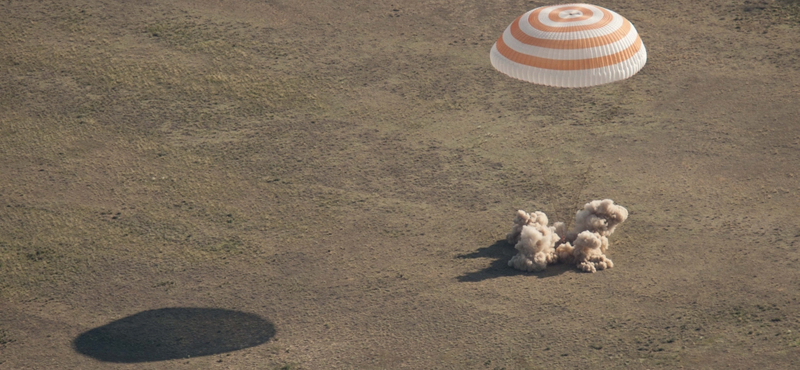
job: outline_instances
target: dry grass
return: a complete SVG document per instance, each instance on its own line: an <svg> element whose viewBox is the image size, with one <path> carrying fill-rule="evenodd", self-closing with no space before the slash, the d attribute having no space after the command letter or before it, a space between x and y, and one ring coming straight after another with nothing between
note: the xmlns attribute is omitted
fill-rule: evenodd
<svg viewBox="0 0 800 370"><path fill-rule="evenodd" d="M556 90L511 80L491 69L486 55L497 35L519 12L543 4L419 1L392 4L322 1L311 6L283 1L258 2L170 1L151 3L84 0L70 3L6 1L0 7L0 198L0 366L103 368L109 365L75 353L69 343L82 332L143 311L167 307L209 307L252 312L274 322L278 334L267 344L226 354L142 365L157 368L475 368L498 369L570 368L602 363L614 368L719 368L792 367L798 363L798 224L796 97L800 80L795 72L798 40L795 1L776 1L691 4L702 24L675 24L684 11L673 3L618 1L602 4L632 19L649 49L649 65L628 81L590 89ZM612 236L614 269L591 275L554 267L545 274L519 274L505 265L514 249L501 241L517 209L546 211L552 220L569 221L583 202L610 197L630 210L630 219Z"/></svg>

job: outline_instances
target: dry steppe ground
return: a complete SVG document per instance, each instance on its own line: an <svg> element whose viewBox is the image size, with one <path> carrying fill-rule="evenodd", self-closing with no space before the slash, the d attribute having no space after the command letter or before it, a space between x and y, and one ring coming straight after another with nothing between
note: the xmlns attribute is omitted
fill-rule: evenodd
<svg viewBox="0 0 800 370"><path fill-rule="evenodd" d="M800 369L800 2L782 0L637 1L624 0L596 2L632 20L648 49L648 65L627 81L586 89L555 89L516 81L492 69L487 53L504 28L522 12L548 3L538 1L182 0L1 0L0 5L0 369L559 369L579 368ZM615 268L589 275L567 266L553 266L543 273L522 273L505 266L515 250L503 241L517 209L546 211L552 221L569 219L585 202L608 197L627 207L631 216L610 239Z"/></svg>

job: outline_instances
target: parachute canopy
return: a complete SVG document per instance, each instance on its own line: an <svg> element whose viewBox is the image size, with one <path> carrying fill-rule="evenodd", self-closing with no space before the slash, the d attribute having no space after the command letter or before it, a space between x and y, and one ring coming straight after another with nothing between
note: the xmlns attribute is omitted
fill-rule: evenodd
<svg viewBox="0 0 800 370"><path fill-rule="evenodd" d="M505 31L492 48L490 54L491 63L498 70L512 77L533 83L559 87L585 87L599 85L629 78L636 73L645 65L647 57L646 49L635 28L627 19L612 11L598 6L586 4L566 4L541 7L529 11L516 19Z"/></svg>

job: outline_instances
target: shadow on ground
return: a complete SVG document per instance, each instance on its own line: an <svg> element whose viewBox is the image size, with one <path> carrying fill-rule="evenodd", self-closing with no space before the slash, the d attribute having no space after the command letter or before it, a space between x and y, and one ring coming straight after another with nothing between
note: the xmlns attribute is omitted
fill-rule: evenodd
<svg viewBox="0 0 800 370"><path fill-rule="evenodd" d="M542 272L532 273L527 273L520 271L508 266L508 262L517 252L515 248L502 239L487 247L481 248L472 253L456 256L461 259L472 258L494 258L494 261L486 268L479 271L468 273L458 277L457 280L461 282L475 282L498 277L520 275L533 275L542 278L558 275L571 270L571 266L560 264L548 266L546 270Z"/></svg>
<svg viewBox="0 0 800 370"><path fill-rule="evenodd" d="M165 308L141 312L104 325L81 334L72 343L77 352L102 361L120 363L131 363L148 362L209 355L234 351L259 345L268 341L275 335L275 329L272 323L254 314L221 309L205 308Z"/></svg>

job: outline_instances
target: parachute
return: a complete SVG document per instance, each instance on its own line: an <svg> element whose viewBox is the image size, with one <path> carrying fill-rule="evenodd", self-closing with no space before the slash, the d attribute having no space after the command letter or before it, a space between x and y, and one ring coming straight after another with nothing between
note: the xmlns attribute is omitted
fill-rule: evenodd
<svg viewBox="0 0 800 370"><path fill-rule="evenodd" d="M631 77L645 65L647 58L646 49L634 26L627 19L612 11L598 6L586 4L568 4L541 7L531 10L517 18L504 32L491 49L490 58L492 65L501 72L515 78L533 83L559 87L586 87L610 83Z"/></svg>

